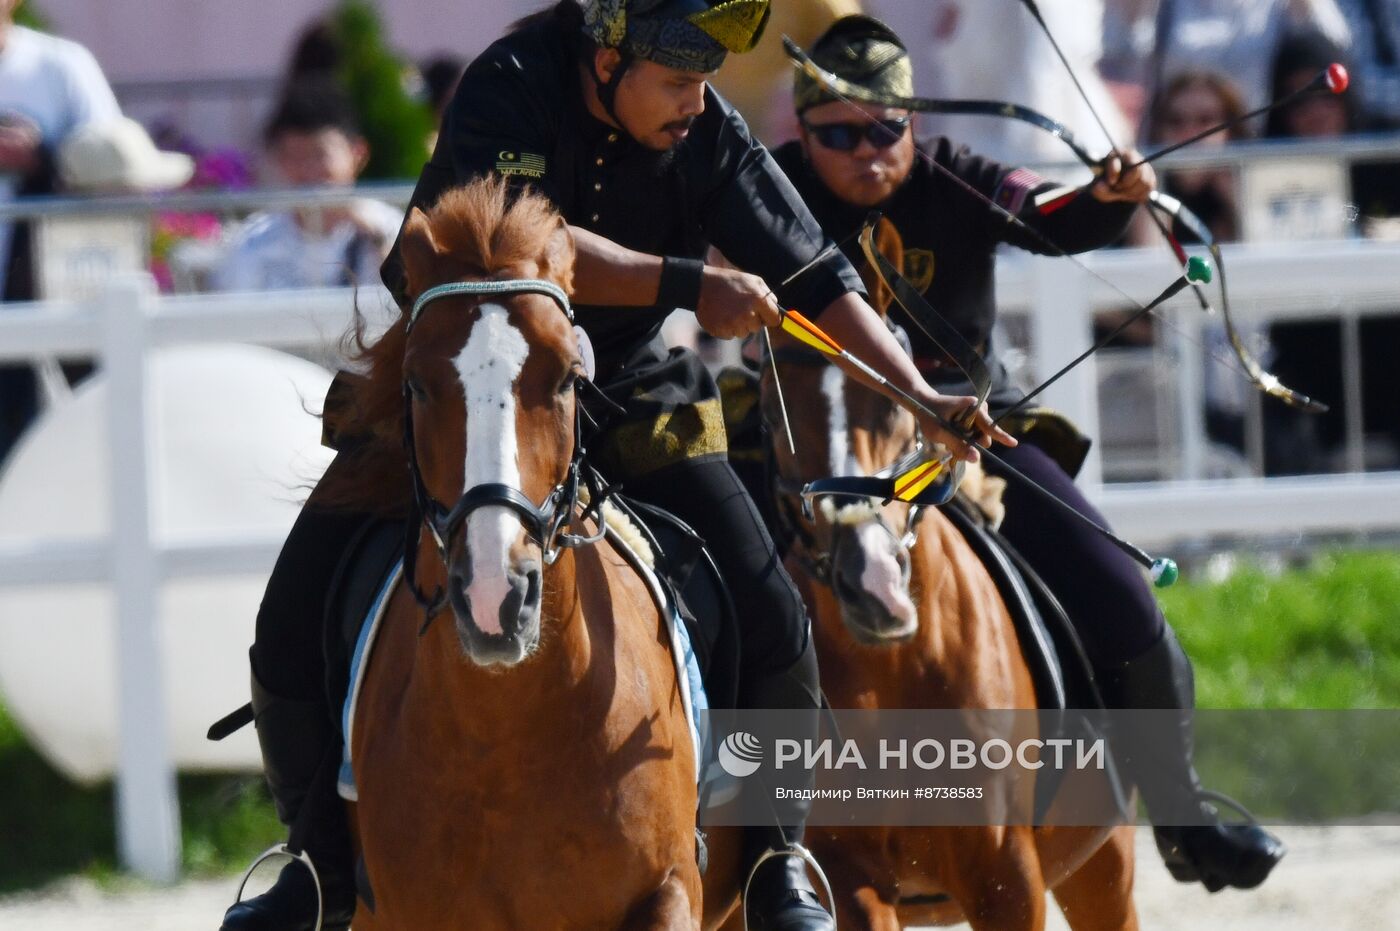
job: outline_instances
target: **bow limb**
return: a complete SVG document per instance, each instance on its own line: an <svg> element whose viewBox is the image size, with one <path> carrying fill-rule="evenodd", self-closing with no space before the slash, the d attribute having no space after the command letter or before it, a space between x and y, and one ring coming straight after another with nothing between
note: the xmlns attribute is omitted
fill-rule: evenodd
<svg viewBox="0 0 1400 931"><path fill-rule="evenodd" d="M1204 223L1176 199L1161 195L1153 198L1153 205L1179 220L1207 247L1215 261L1220 283L1222 320L1230 343L1247 376L1258 389L1304 411L1315 413L1326 412L1328 406L1285 386L1276 376L1266 371L1247 347L1234 322L1231 312L1222 253L1215 240ZM1020 0L1049 42L1090 113L1111 144L1117 148L1105 123L1043 16L1036 0ZM1170 229L1150 208L1148 214L1167 240L1183 269L1188 260L1184 250ZM1202 287L1193 283L1192 287L1203 309L1209 313L1212 309Z"/></svg>
<svg viewBox="0 0 1400 931"><path fill-rule="evenodd" d="M1061 122L1024 105L996 100L974 99L957 100L880 94L848 81L816 64L790 37L783 36L784 51L795 65L815 81L848 103L859 102L889 108L932 114L990 116L1014 119L1028 123L1060 139L1086 166L1097 171L1101 169L1100 162L1091 155L1070 129Z"/></svg>
<svg viewBox="0 0 1400 931"><path fill-rule="evenodd" d="M873 235L877 215L872 215L866 222L861 232L860 243L867 260L879 279L906 314L953 362L973 386L978 408L985 402L991 390L991 377L985 359L969 344L955 327L933 307L875 246Z"/></svg>
<svg viewBox="0 0 1400 931"><path fill-rule="evenodd" d="M839 98L916 112L997 117L1022 121L1059 139L1081 163L1097 175L1103 171L1103 160L1095 159L1065 124L1025 105L991 100L949 100L877 94L818 67L789 37L784 37L784 49L796 65ZM1247 378L1260 390L1306 412L1325 412L1328 406L1282 384L1278 377L1266 371L1244 342L1231 313L1222 253L1205 223L1177 199L1160 191L1153 191L1147 214L1171 249L1179 265L1185 268L1190 256L1162 215L1168 216L1194 234L1211 254L1220 276L1221 316L1231 347ZM1030 230L1037 239L1051 247L1056 255L1070 258L1099 280L1103 279L1037 231ZM1190 286L1204 312L1211 313L1215 310L1203 286L1193 281ZM1051 192L1049 205L1041 210L1049 213L1066 199L1057 195L1078 189ZM1049 32L1032 3L1026 3L1044 31ZM994 209L998 209L981 192L972 192ZM1029 230L1019 218L1008 215L1008 219Z"/></svg>
<svg viewBox="0 0 1400 931"><path fill-rule="evenodd" d="M784 37L784 46L792 61L830 94L869 122L875 122L875 117L859 107L858 103L936 113L945 102L894 95L880 95L840 78L817 65L788 37ZM1065 258L1118 295L1128 304L1142 310L1144 305L1071 253L1058 245L1044 233L991 199L988 195L940 163L916 145L914 151L928 166L993 212L1020 229L1042 246L1047 254ZM1062 139L1074 140L1071 132L1061 124L1028 108L982 101L959 102L959 112L997 116L1004 111L1019 119L1034 113L1033 125L1038 125ZM1091 156L1075 143L1071 147L1086 165L1096 165ZM928 312L936 317L937 312L930 307Z"/></svg>

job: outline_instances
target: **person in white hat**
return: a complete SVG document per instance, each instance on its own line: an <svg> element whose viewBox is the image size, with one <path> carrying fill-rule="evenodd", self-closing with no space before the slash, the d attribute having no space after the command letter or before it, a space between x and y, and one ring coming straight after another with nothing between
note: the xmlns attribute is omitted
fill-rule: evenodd
<svg viewBox="0 0 1400 931"><path fill-rule="evenodd" d="M98 63L87 49L76 43L15 24L15 14L22 0L0 0L0 205L22 196L52 193L59 188L54 155L69 136L84 125L120 118L118 103ZM0 300L15 301L34 298L34 278L27 224L0 221ZM26 366L0 366L0 461L36 409L37 397L32 370Z"/></svg>
<svg viewBox="0 0 1400 931"><path fill-rule="evenodd" d="M115 119L87 124L70 135L59 151L58 160L59 173L65 189L77 193L149 193L181 187L191 179L195 169L193 158L183 153L159 150L142 125L134 120L123 116Z"/></svg>

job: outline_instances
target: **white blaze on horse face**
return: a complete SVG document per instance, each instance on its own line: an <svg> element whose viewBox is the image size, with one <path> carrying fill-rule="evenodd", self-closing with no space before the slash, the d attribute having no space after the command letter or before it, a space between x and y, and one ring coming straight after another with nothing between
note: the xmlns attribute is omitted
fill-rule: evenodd
<svg viewBox="0 0 1400 931"><path fill-rule="evenodd" d="M898 554L898 542L888 529L877 520L869 520L855 527L856 540L865 560L860 580L860 589L880 603L891 619L900 622L910 629L917 624L917 613L908 591L908 580Z"/></svg>
<svg viewBox="0 0 1400 931"><path fill-rule="evenodd" d="M463 491L487 483L499 483L514 488L522 488L517 451L515 384L530 350L524 336L509 322L507 309L497 304L481 305L481 318L472 329L468 341L454 361L463 387L468 415ZM512 589L507 575L511 547L524 528L517 514L506 507L490 505L479 509L467 518L465 536L472 576L467 589L475 624L485 634L502 634L500 606Z"/></svg>
<svg viewBox="0 0 1400 931"><path fill-rule="evenodd" d="M845 402L845 375L840 369L830 365L822 372L821 389L827 404L829 433L828 442L829 474L836 476L856 474L860 471L857 467L850 452L847 413Z"/></svg>
<svg viewBox="0 0 1400 931"><path fill-rule="evenodd" d="M876 512L861 508L847 516L853 519L843 520L837 515L834 522L850 525L864 558L859 588L882 605L892 619L909 626L917 623L916 611L908 593L907 578L897 550L897 542L883 525L875 519ZM843 372L833 366L823 371L821 389L827 404L829 433L829 468L832 475L859 475L864 473L851 451L847 408L845 402L846 379Z"/></svg>

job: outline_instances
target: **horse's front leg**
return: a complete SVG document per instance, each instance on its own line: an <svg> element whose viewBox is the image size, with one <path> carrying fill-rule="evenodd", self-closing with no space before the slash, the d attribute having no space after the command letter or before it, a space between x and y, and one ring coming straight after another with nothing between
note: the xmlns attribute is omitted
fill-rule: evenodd
<svg viewBox="0 0 1400 931"><path fill-rule="evenodd" d="M679 871L674 869L653 893L635 907L620 927L624 931L700 931L700 904L698 900L699 881L697 876L688 884Z"/></svg>
<svg viewBox="0 0 1400 931"><path fill-rule="evenodd" d="M976 931L1043 931L1046 915L1045 889L1032 829L1018 826L957 829L960 841L951 848L957 852L958 863L945 874L949 892L961 908L969 925Z"/></svg>
<svg viewBox="0 0 1400 931"><path fill-rule="evenodd" d="M1134 826L1122 824L1109 838L1079 869L1053 888L1053 893L1070 927L1075 931L1137 931L1139 926L1132 895L1134 879Z"/></svg>

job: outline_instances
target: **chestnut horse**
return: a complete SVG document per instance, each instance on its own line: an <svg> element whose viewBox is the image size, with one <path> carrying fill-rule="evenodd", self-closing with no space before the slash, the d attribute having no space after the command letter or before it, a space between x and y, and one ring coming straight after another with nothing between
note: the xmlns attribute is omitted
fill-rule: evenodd
<svg viewBox="0 0 1400 931"><path fill-rule="evenodd" d="M401 247L414 307L364 353L369 369L353 408L370 446L341 500L409 508L415 500L427 526L386 611L356 708L351 741L360 798L352 813L374 905L360 904L355 929L692 928L715 925L731 911L737 896L737 838L714 834L704 897L696 855L696 763L671 653L669 631L638 572L583 514L578 498L577 384L583 365L568 302L575 251L567 227L545 199L528 193L512 197L498 180L482 180L448 193L430 213L410 212ZM414 592L442 609L428 625Z"/></svg>
<svg viewBox="0 0 1400 931"><path fill-rule="evenodd" d="M770 443L777 473L776 505L794 535L786 561L811 613L824 690L833 707L849 709L1034 709L1037 701L1013 623L993 581L959 531L934 507L914 513L904 503L871 501L835 508L828 498L809 521L793 495L806 482L829 475L872 474L910 453L917 439L914 417L785 338L774 352L782 391L804 402L789 409L797 456L782 442ZM1045 891L1050 888L1075 931L1137 928L1131 893L1133 870L1132 826L1114 828L1017 826L808 828L809 845L823 863L832 881L841 928L889 930L912 924L948 924L966 921L975 929L1040 929L1045 921ZM783 430L771 369L764 370L762 410L774 438ZM881 248L898 268L902 251L892 227L882 223ZM887 308L883 287L870 289ZM970 468L968 483L981 472Z"/></svg>

